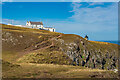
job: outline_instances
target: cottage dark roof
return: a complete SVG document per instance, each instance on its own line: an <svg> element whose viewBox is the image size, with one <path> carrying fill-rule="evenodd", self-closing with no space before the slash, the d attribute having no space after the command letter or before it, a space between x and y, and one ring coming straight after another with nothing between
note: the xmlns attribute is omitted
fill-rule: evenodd
<svg viewBox="0 0 120 80"><path fill-rule="evenodd" d="M41 22L32 22L30 21L31 24L39 25L43 25L43 23Z"/></svg>

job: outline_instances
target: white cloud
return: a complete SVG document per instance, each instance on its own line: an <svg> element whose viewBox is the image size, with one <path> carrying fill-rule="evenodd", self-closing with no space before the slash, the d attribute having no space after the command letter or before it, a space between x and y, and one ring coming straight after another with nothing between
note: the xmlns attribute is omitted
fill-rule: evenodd
<svg viewBox="0 0 120 80"><path fill-rule="evenodd" d="M88 34L89 35L91 39L98 40L116 40L117 38L118 25L117 24L117 14L118 12L117 7L117 3L113 3L113 4L106 7L97 6L92 8L90 8L90 6L99 5L104 5L104 3L89 3L89 5L85 7L82 7L83 5L80 3L72 3L72 6L73 10L69 12L71 12L75 14L73 15L67 19L61 20L57 20L53 19L47 20L49 19L42 20L44 24L45 27L49 26L54 27L55 27L57 32L60 32L72 34L78 34L83 37L84 37L85 34ZM13 24L17 24L17 25L21 24L21 25L25 24L26 21L20 20L22 21L13 20ZM10 19L3 19L2 21L5 23L10 23ZM39 19L34 19L37 20L39 21ZM106 35L106 37L104 36L102 35ZM82 8L80 8L81 6Z"/></svg>
<svg viewBox="0 0 120 80"><path fill-rule="evenodd" d="M115 24L117 20L118 14L117 15L118 11L117 13L118 9L117 11L118 7L117 9L117 3L113 3L113 4L107 7L96 6L96 7L89 8L89 6L92 4L92 6L97 4L95 3L89 3L91 4L86 7L81 7L83 6L82 3L72 3L73 10L69 12L73 12L75 14L71 17L70 18L72 19L79 22L88 23L102 23L103 24L104 23ZM104 5L102 3L99 4Z"/></svg>
<svg viewBox="0 0 120 80"><path fill-rule="evenodd" d="M62 32L69 33L73 33L78 34L84 37L84 34L88 34L91 38L91 39L98 40L117 40L118 34L118 7L117 3L112 3L112 4L105 7L103 7L104 5L104 3L89 3L89 5L85 7L82 3L78 2L80 3L73 2L72 5L73 9L72 11L68 11L74 13L74 15L73 15L66 20L53 22L56 20L50 22L55 25L57 30L57 31ZM100 5L101 6L96 6L96 5ZM90 7L90 6L94 6L95 7ZM68 20L72 20L72 22L70 21ZM106 36L108 37L105 37Z"/></svg>
<svg viewBox="0 0 120 80"><path fill-rule="evenodd" d="M93 3L89 3L90 6L95 5L104 5L104 3L102 2L91 2Z"/></svg>
<svg viewBox="0 0 120 80"><path fill-rule="evenodd" d="M119 2L120 0L71 0L74 2Z"/></svg>
<svg viewBox="0 0 120 80"><path fill-rule="evenodd" d="M10 24L17 25L21 25L26 24L24 23L26 22L17 20L9 19L2 19L2 23L5 24Z"/></svg>
<svg viewBox="0 0 120 80"><path fill-rule="evenodd" d="M13 2L13 0L0 0L0 4L3 4L3 2Z"/></svg>
<svg viewBox="0 0 120 80"><path fill-rule="evenodd" d="M114 25L103 24L99 23L100 24L96 23L98 24L94 23L94 24L92 23L86 24L78 22L73 22L66 20L56 20L52 19L48 20L49 19L45 20L42 20L44 24L44 26L48 26L55 27L56 31L59 32L65 33L68 34L75 34L79 35L83 37L87 34L89 35L87 36L89 36L91 40L117 40L118 34L117 30L118 28L116 24L116 26Z"/></svg>
<svg viewBox="0 0 120 80"><path fill-rule="evenodd" d="M1 0L1 2L12 2L14 0Z"/></svg>

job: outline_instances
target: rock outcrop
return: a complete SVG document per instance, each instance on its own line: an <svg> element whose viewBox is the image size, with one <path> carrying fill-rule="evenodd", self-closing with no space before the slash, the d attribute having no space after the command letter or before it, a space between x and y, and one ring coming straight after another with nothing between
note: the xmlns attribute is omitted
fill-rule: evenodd
<svg viewBox="0 0 120 80"><path fill-rule="evenodd" d="M109 70L118 69L118 45L116 44L109 43L103 42L89 41L77 35L71 34L53 33L48 31L33 29L22 28L3 25L2 34L3 55L3 60L4 58L6 59L10 58L9 60L13 61L17 61L17 59L22 59L24 63L25 61L29 62L44 63L61 64L63 63L66 64L70 64L76 66L84 66L90 68L106 69ZM8 55L13 57L11 58L9 57L5 54L9 52L10 54ZM30 61L31 57L34 61ZM39 52L42 52L42 54L40 53L39 55ZM30 53L35 53L33 54L28 54ZM17 56L12 56L12 55L16 55ZM54 61L51 60L54 59ZM53 53L55 54L50 54ZM66 62L69 61L71 62ZM59 63L60 61L61 63ZM58 53L55 53L56 52ZM14 53L16 54L13 54ZM30 56L27 56L28 55ZM38 59L39 58L41 59ZM43 58L45 59L42 59Z"/></svg>
<svg viewBox="0 0 120 80"><path fill-rule="evenodd" d="M118 45L109 43L99 42L88 41L84 39L77 36L78 35L74 35L68 36L66 33L66 35L64 34L60 39L56 40L55 44L56 43L62 44L60 45L56 45L59 46L62 51L68 56L70 57L68 58L71 58L73 62L72 61L72 65L80 66L84 66L90 68L106 69L109 70L117 69L118 67ZM66 39L68 41L68 37L71 42L67 42L66 43ZM72 37L75 36L77 37L73 39Z"/></svg>

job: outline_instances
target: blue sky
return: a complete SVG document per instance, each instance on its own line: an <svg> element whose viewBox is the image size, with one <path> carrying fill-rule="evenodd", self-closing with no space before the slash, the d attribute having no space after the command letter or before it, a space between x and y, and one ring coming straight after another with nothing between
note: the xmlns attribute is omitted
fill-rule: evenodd
<svg viewBox="0 0 120 80"><path fill-rule="evenodd" d="M11 19L13 22L13 24L20 24L25 25L26 21L42 21L45 27L49 27L50 26L56 28L56 31L59 32L69 34L75 34L79 35L83 37L87 34L89 36L90 40L117 40L118 38L118 4L115 2L76 2L6 2L2 3L2 19L3 23L10 23Z"/></svg>
<svg viewBox="0 0 120 80"><path fill-rule="evenodd" d="M0 1L5 2L119 2L120 0L0 0Z"/></svg>

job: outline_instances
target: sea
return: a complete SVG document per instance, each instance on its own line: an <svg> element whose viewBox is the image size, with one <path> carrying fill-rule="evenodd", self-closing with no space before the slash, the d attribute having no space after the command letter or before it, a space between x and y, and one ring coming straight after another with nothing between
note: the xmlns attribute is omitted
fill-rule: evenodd
<svg viewBox="0 0 120 80"><path fill-rule="evenodd" d="M120 45L120 41L99 41L102 42L106 42L116 44Z"/></svg>

